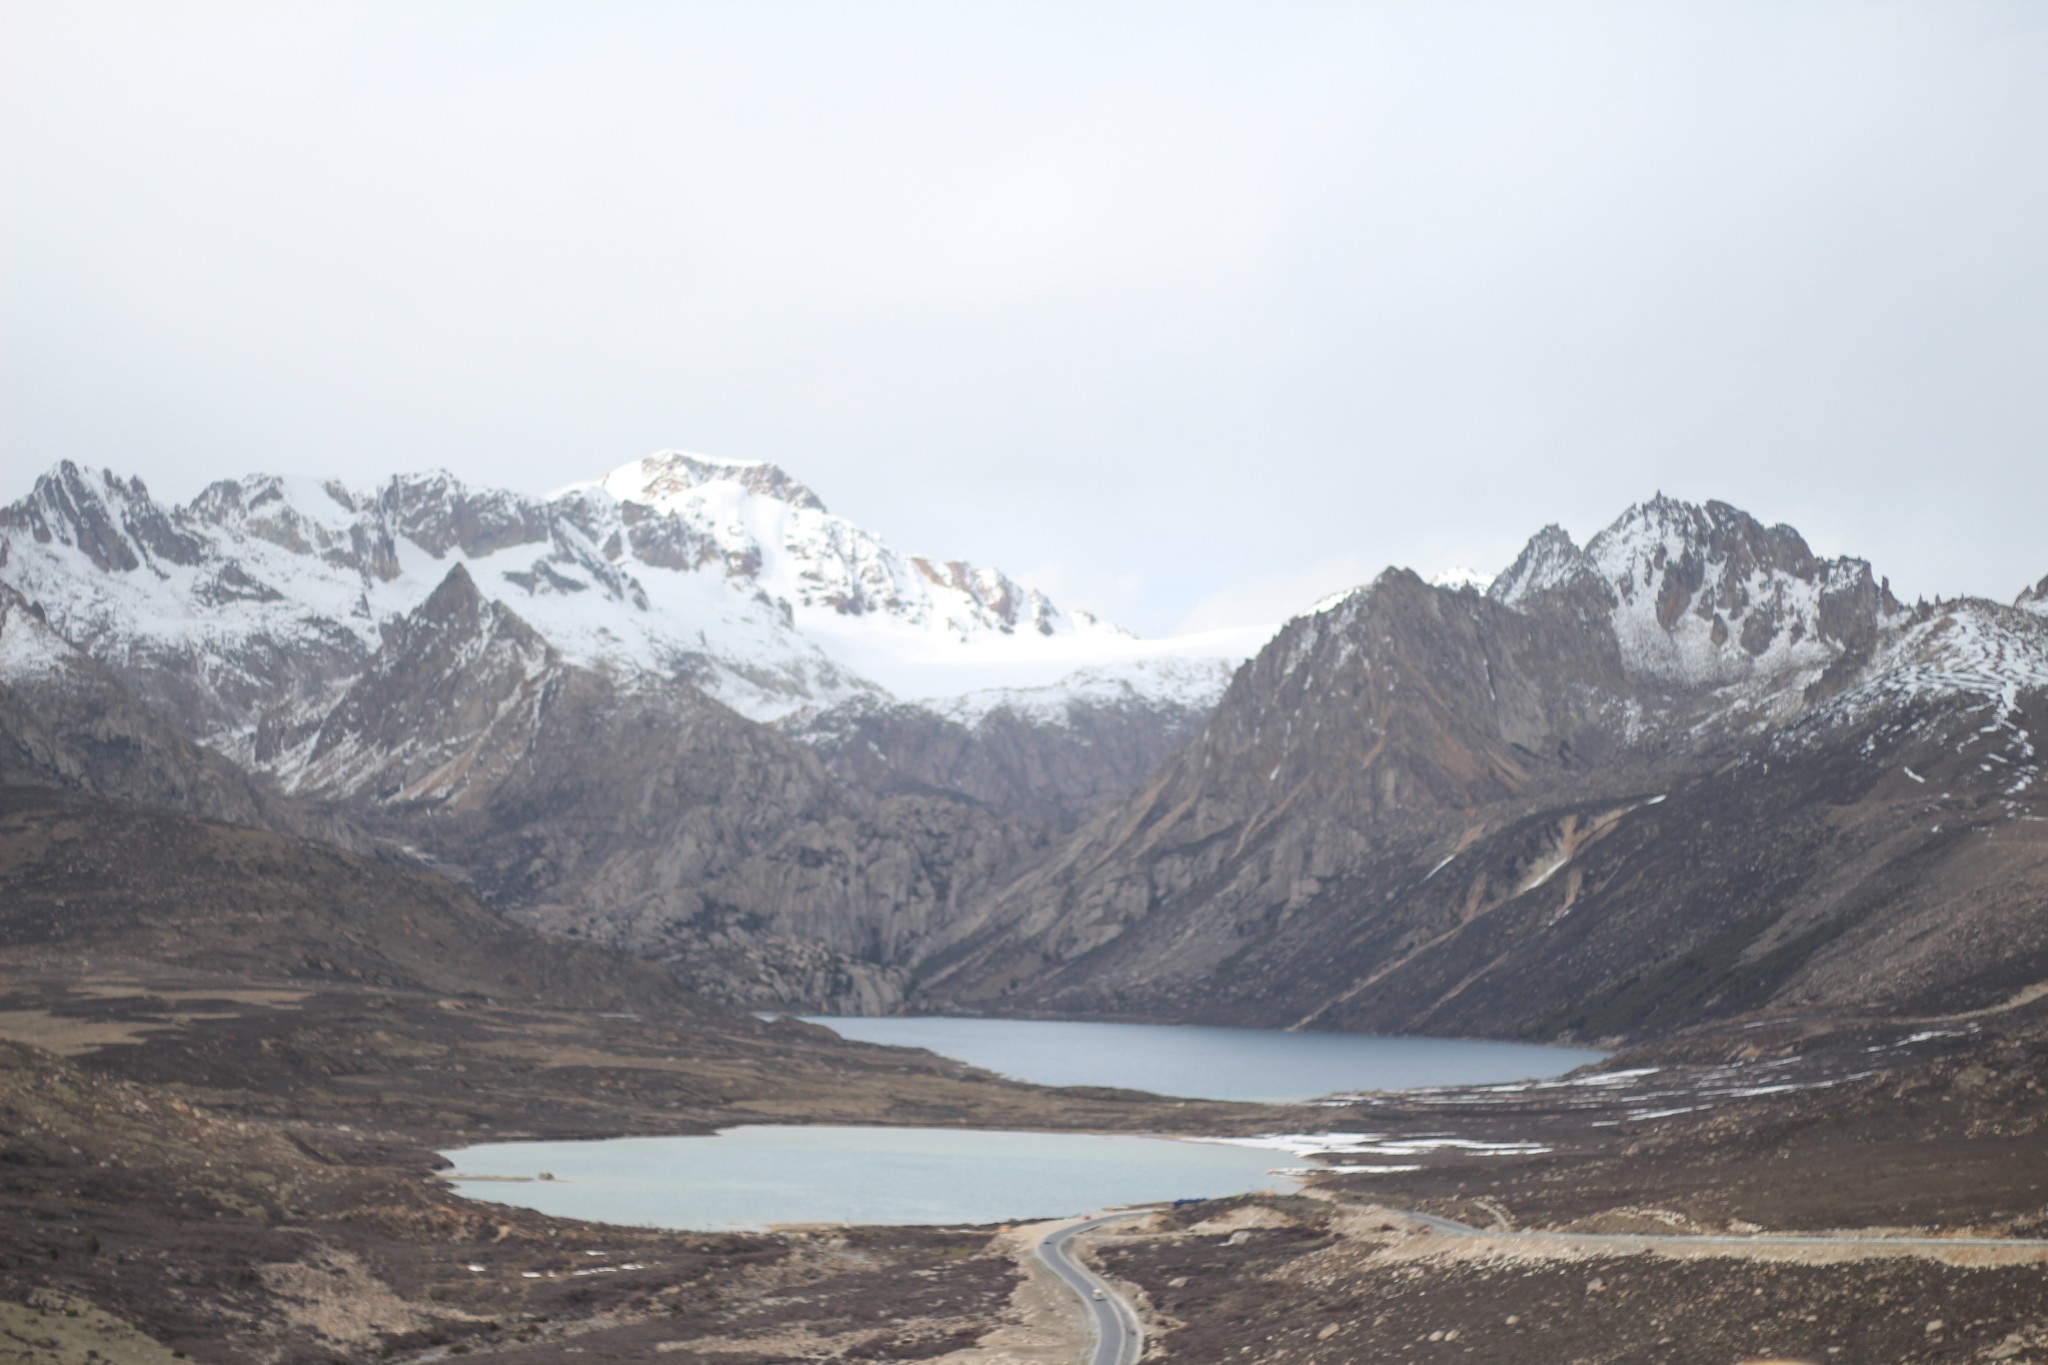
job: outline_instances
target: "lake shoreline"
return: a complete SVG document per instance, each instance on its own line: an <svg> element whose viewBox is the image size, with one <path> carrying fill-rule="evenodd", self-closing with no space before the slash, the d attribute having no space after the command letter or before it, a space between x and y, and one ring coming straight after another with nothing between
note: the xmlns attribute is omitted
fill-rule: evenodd
<svg viewBox="0 0 2048 1365"><path fill-rule="evenodd" d="M1279 1155L1266 1146L1204 1136L861 1125L748 1125L705 1136L619 1138L607 1143L492 1143L441 1152L458 1169L441 1177L462 1197L591 1222L693 1233L762 1232L795 1225L985 1227L1077 1215L1104 1208L1206 1200L1259 1191L1290 1195L1300 1189L1300 1178L1275 1170Z"/></svg>
<svg viewBox="0 0 2048 1365"><path fill-rule="evenodd" d="M829 1016L787 1016L805 1025L825 1028L848 1040L924 1050L1024 1083L1071 1089L1115 1090L1167 1099L1279 1105L1319 1103L1351 1094L1548 1079L1607 1060L1606 1051L1487 1039L1468 1040L1184 1024L1156 1024L1054 1019L1019 1019L948 1015Z"/></svg>
<svg viewBox="0 0 2048 1365"><path fill-rule="evenodd" d="M1605 1055L1580 1050L1280 1031L993 1019L840 1016L841 1036L867 1045L910 1046L1026 1084L1060 1084L1047 1094L1122 1095L1155 1103L1259 1103L1289 1116L1256 1132L1195 1127L1148 1133L1091 1131L1041 1122L1005 1126L880 1123L734 1124L707 1135L620 1135L594 1143L503 1140L440 1152L458 1171L443 1176L463 1196L595 1221L695 1231L763 1231L783 1224L981 1226L1085 1214L1104 1208L1265 1191L1287 1194L1332 1169L1384 1174L1418 1169L1405 1161L1420 1152L1521 1153L1547 1147L1446 1134L1401 1140L1366 1130L1316 1137L1319 1115L1365 1094L1403 1093L1389 1083L1424 1081L1436 1091L1478 1081L1515 1087L1547 1083ZM1144 1161L1130 1158L1133 1144L1149 1144ZM801 1025L830 1027L820 1018L798 1016ZM1172 1089L1207 1086L1181 1100Z"/></svg>

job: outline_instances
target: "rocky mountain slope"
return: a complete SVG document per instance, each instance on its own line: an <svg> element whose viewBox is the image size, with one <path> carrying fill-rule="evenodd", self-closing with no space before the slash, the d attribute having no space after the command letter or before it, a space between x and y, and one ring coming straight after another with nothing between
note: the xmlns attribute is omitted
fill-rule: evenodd
<svg viewBox="0 0 2048 1365"><path fill-rule="evenodd" d="M512 997L531 1002L591 1008L643 1008L728 1026L727 1012L683 992L668 976L644 963L590 947L555 943L509 923L447 880L289 836L66 792L0 786L0 845L10 853L0 874L0 934L20 971L32 960L80 956L108 972L191 973L247 983L293 979L305 986L342 982L399 990Z"/></svg>
<svg viewBox="0 0 2048 1365"><path fill-rule="evenodd" d="M775 466L666 452L544 499L466 487L446 474L395 476L373 492L266 475L218 483L181 508L158 504L139 481L62 462L0 516L0 578L42 609L49 625L187 735L292 789L301 775L280 764L279 734L309 734L383 647L384 637L460 565L486 597L513 610L566 661L628 681L684 681L758 721L788 717L788 733L839 753L850 730L860 729L861 760L834 765L842 777L873 776L876 791L944 790L1016 815L1064 820L1115 794L1192 731L1259 632L1143 641L1084 612L1069 612L996 570L902 554L877 536L828 512L813 491ZM932 758L964 744L978 751L972 775L953 781ZM887 725L850 720L885 713Z"/></svg>
<svg viewBox="0 0 2048 1365"><path fill-rule="evenodd" d="M1551 527L1483 594L1432 587L1399 571L1293 622L1240 674L1200 736L1127 801L1104 809L980 911L979 924L921 968L921 998L950 1007L1404 1031L1598 1037L1775 1003L1902 1007L1992 997L2048 978L2048 938L2037 909L2048 889L2048 808L2031 737L2048 718L2048 631L2039 615L1975 600L1907 610L1860 561L1818 559L1789 528L1766 528L1733 508L1657 501L1636 507L1582 549Z"/></svg>
<svg viewBox="0 0 2048 1365"><path fill-rule="evenodd" d="M394 477L373 493L266 476L215 484L183 508L159 505L139 481L62 463L0 517L0 584L27 613L9 635L28 683L49 673L29 655L64 656L65 682L40 688L17 722L17 769L46 780L67 762L33 720L116 695L176 760L156 762L154 782L115 781L107 762L92 764L99 790L255 824L318 809L346 842L359 829L396 855L455 873L507 911L673 962L685 979L728 998L874 1009L898 1001L916 945L1092 806L1121 795L1194 730L1229 676L1231 640L1142 641L985 568L906 555L827 510L813 491L774 466L665 453L544 499L469 489L445 475Z"/></svg>
<svg viewBox="0 0 2048 1365"><path fill-rule="evenodd" d="M885 1008L899 999L910 944L931 935L982 882L1017 865L1044 840L1041 833L946 797L879 796L834 780L807 747L716 702L687 683L570 663L504 604L487 600L460 564L418 609L389 628L384 645L316 724L259 735L256 761L410 855L456 873L499 908L555 931L611 943L672 964L683 979L714 995L763 1003L829 1001L847 1008Z"/></svg>
<svg viewBox="0 0 2048 1365"><path fill-rule="evenodd" d="M941 794L964 799L990 812L1071 827L1085 812L1132 791L1174 751L1194 736L1228 682L1235 665L1216 659L1166 660L1123 669L1084 671L1049 687L997 689L911 704L861 697L821 711L800 712L780 727L818 753L831 773L852 787L885 794Z"/></svg>
<svg viewBox="0 0 2048 1365"><path fill-rule="evenodd" d="M543 501L468 491L441 476L393 480L373 497L267 478L217 485L185 508L160 508L137 483L62 466L0 519L0 578L41 596L4 603L11 769L44 782L123 769L79 756L82 736L125 733L134 772L106 790L244 821L310 810L394 856L454 873L507 914L656 958L696 988L738 1003L1039 1012L1406 1031L1602 1037L1771 1004L1920 1008L1937 999L1982 1002L2048 977L2030 908L2047 885L2034 740L2048 683L2048 598L1902 605L1865 562L1816 556L1796 533L1725 506L1653 498L1582 545L1547 527L1485 591L1394 570L1293 620L1241 670L1187 643L1139 642L984 571L909 558L828 513L811 491L776 468L664 455Z"/></svg>
<svg viewBox="0 0 2048 1365"><path fill-rule="evenodd" d="M321 805L285 798L220 755L188 739L156 711L139 701L108 669L67 642L50 627L40 607L0 583L0 784L54 787L160 806L234 823L268 826L355 848L363 842L354 830Z"/></svg>

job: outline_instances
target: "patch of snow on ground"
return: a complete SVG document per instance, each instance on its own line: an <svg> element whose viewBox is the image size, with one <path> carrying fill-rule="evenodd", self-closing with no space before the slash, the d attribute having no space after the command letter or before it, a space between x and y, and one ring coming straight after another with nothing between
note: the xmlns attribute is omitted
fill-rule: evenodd
<svg viewBox="0 0 2048 1365"><path fill-rule="evenodd" d="M62 677L79 659L78 652L26 608L11 601L0 599L0 682L13 683Z"/></svg>
<svg viewBox="0 0 2048 1365"><path fill-rule="evenodd" d="M1333 1163L1325 1165L1295 1166L1274 1168L1269 1174L1297 1177L1340 1173L1349 1175L1364 1174L1389 1174L1415 1172L1425 1168L1419 1164L1345 1164Z"/></svg>
<svg viewBox="0 0 2048 1365"><path fill-rule="evenodd" d="M1373 1133L1331 1133L1323 1134L1274 1134L1248 1138L1197 1137L1190 1141L1281 1151L1299 1157L1326 1155L1410 1156L1442 1151L1455 1151L1478 1155L1542 1154L1551 1150L1547 1145L1523 1142L1492 1142L1443 1136L1395 1139Z"/></svg>

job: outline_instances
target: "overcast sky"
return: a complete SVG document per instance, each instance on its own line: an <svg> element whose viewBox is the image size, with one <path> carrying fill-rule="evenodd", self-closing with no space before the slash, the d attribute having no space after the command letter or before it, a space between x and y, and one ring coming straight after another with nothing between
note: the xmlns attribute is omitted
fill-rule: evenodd
<svg viewBox="0 0 2048 1365"><path fill-rule="evenodd" d="M2012 595L2048 568L2048 3L1713 1L1697 3L963 3L137 4L5 2L0 54L5 250L3 495L11 500L60 457L112 466L182 500L212 478L258 470L375 479L424 466L537 494L667 446L777 461L903 549L993 562L1145 632L1276 617L1390 564L1497 569L1546 521L1584 537L1653 491L1732 501L1832 552L1865 554L1903 593Z"/></svg>

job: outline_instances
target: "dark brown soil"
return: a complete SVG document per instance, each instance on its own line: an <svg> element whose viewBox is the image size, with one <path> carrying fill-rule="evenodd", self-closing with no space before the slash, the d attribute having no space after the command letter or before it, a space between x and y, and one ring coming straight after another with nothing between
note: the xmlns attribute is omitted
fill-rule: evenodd
<svg viewBox="0 0 2048 1365"><path fill-rule="evenodd" d="M104 1310L132 1328L133 1353L101 1346L99 1359L145 1361L151 1340L198 1360L301 1362L464 1357L527 1361L928 1359L973 1342L1001 1319L1017 1270L983 1230L890 1229L720 1237L589 1226L456 1198L434 1175L436 1148L481 1138L687 1132L744 1121L884 1122L1234 1133L1304 1129L1539 1143L1549 1150L1505 1156L1437 1149L1403 1161L1420 1171L1327 1177L1316 1196L1273 1203L1258 1227L1196 1231L1220 1206L1183 1209L1162 1230L1107 1242L1103 1259L1163 1312L1162 1360L1728 1361L1777 1350L1825 1361L2048 1361L2048 1267L1964 1266L1918 1256L1819 1263L1576 1249L1421 1250L1380 1207L1425 1209L1484 1227L1636 1231L1898 1227L2048 1236L2048 1002L1957 1020L1752 1019L1677 1036L1611 1062L1625 1076L1526 1087L1364 1096L1337 1107L1267 1109L1014 1085L930 1055L852 1045L800 1024L767 1025L682 995L642 965L532 940L437 881L272 837L41 793L0 809L0 1041L0 1118L0 1347L37 1362L86 1358L19 1344ZM182 887L179 903L151 898L149 885ZM448 967L434 942L463 948Z"/></svg>
<svg viewBox="0 0 2048 1365"><path fill-rule="evenodd" d="M1968 1269L1905 1258L1810 1266L1737 1259L1675 1260L1645 1254L1543 1262L1432 1260L1368 1264L1357 1243L1319 1232L1312 1221L1303 1229L1260 1231L1235 1247L1223 1236L1141 1242L1104 1251L1105 1268L1142 1286L1161 1311L1185 1324L1165 1337L1165 1358L1175 1362L1270 1361L1329 1362L1626 1362L1678 1365L1783 1356L1824 1361L1936 1362L1987 1360L2011 1341L2034 1343L2006 1358L2035 1359L2048 1343L2048 1301L2042 1265Z"/></svg>
<svg viewBox="0 0 2048 1365"><path fill-rule="evenodd" d="M297 840L57 793L0 788L0 1350L16 1326L68 1311L24 1304L86 1303L196 1360L285 1362L396 1358L441 1350L577 1350L591 1359L641 1359L665 1342L720 1338L723 1360L769 1359L793 1341L849 1358L915 1359L941 1352L993 1324L1016 1281L1013 1260L987 1250L988 1231L883 1230L826 1236L707 1236L591 1227L457 1198L434 1175L438 1148L481 1139L701 1132L740 1122L863 1122L1137 1130L1269 1126L1274 1116L1239 1105L1175 1105L1149 1096L1020 1086L930 1054L860 1045L796 1022L765 1023L689 996L649 965L510 927L448 883Z"/></svg>
<svg viewBox="0 0 2048 1365"><path fill-rule="evenodd" d="M1658 1068L1629 1082L1372 1097L1327 1121L1332 1130L1543 1141L1551 1152L1501 1156L1434 1154L1401 1159L1423 1170L1328 1178L1310 1198L1232 1201L1177 1210L1147 1234L1104 1240L1103 1265L1140 1287L1168 1322L1163 1358L1178 1361L1269 1361L1714 1362L1781 1356L1818 1361L2048 1361L2048 1251L2025 1263L1969 1263L1972 1253L1842 1256L1831 1249L1715 1246L1712 1255L1534 1238L1421 1238L1393 1209L1420 1209L1486 1229L1638 1234L1898 1231L2048 1238L2048 1024L2036 1009L1929 1026L1808 1020L1693 1035L1616 1061Z"/></svg>

